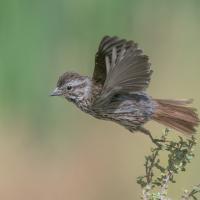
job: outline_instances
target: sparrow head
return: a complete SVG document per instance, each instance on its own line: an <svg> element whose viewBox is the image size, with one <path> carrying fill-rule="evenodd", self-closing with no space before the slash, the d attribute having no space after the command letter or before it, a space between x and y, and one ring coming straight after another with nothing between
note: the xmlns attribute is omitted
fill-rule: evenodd
<svg viewBox="0 0 200 200"><path fill-rule="evenodd" d="M83 98L88 96L90 92L91 85L91 81L88 77L84 76L80 76L79 74L70 72L66 72L60 76L57 83L57 87L55 89L50 95L51 96L63 96L68 100L73 102L77 102L78 100L82 100Z"/></svg>

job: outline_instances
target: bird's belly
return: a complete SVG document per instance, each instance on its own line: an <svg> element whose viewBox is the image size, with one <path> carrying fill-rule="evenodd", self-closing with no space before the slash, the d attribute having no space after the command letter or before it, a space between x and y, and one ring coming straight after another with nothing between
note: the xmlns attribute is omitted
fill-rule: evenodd
<svg viewBox="0 0 200 200"><path fill-rule="evenodd" d="M127 128L131 127L131 129L136 129L148 121L150 121L149 120L154 112L154 106L149 102L140 102L142 101L136 102L131 101L133 100L127 100L122 102L114 109L109 110L105 113L101 113L101 115L94 116L97 117L97 118L106 120L113 121Z"/></svg>
<svg viewBox="0 0 200 200"><path fill-rule="evenodd" d="M114 114L106 114L99 116L95 116L96 118L106 120L113 121L119 124L126 126L133 125L137 125L135 126L141 125L148 121L149 120L148 116L141 116L135 115L132 113L121 114L117 114L113 113Z"/></svg>

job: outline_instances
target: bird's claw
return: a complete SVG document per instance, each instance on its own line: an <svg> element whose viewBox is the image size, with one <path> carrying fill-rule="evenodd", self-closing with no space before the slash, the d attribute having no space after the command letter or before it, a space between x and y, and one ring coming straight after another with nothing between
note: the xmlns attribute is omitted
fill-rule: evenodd
<svg viewBox="0 0 200 200"><path fill-rule="evenodd" d="M153 139L152 141L154 144L160 148L162 145L163 144L160 144L165 142L165 140L159 139Z"/></svg>

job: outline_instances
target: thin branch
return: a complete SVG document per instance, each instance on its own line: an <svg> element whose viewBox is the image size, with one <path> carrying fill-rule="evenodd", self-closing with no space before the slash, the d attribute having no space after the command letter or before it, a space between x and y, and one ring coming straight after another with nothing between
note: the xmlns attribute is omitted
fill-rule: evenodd
<svg viewBox="0 0 200 200"><path fill-rule="evenodd" d="M185 190L181 198L181 200L191 200L189 199L197 200L196 194L199 193L200 193L200 184L197 185L192 187L194 188L191 189L191 191Z"/></svg>
<svg viewBox="0 0 200 200"><path fill-rule="evenodd" d="M154 153L150 156L149 156L145 165L145 169L146 173L147 184L150 185L152 181L153 175L153 168L156 161L156 157L158 156L158 151L157 151ZM149 164L150 162L150 166Z"/></svg>
<svg viewBox="0 0 200 200"><path fill-rule="evenodd" d="M196 145L196 140L194 136L189 139L184 140L181 136L176 140L166 140L169 132L166 128L165 132L161 138L159 147L152 148L149 156L145 156L145 175L137 177L137 183L141 185L142 190L142 194L141 198L144 200L171 200L167 195L169 183L175 183L174 176L181 172L186 170L187 165L194 157L193 147ZM196 196L200 191L200 185L196 185L198 186L193 187L189 193L186 189L180 200L198 200ZM168 159L167 164L162 164L159 157L161 153L167 153ZM157 176L157 172L159 172Z"/></svg>
<svg viewBox="0 0 200 200"><path fill-rule="evenodd" d="M148 196L148 192L147 192L146 188L143 188L142 193L142 199L145 200L149 200Z"/></svg>
<svg viewBox="0 0 200 200"><path fill-rule="evenodd" d="M168 171L168 173L165 177L163 181L163 184L161 186L161 196L160 194L161 200L166 200L166 198L169 182L170 184L170 179L172 176L172 172L170 171Z"/></svg>

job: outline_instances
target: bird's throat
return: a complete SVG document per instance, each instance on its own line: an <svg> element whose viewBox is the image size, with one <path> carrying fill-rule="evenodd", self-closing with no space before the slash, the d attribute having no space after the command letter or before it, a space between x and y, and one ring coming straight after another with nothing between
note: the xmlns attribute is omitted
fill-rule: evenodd
<svg viewBox="0 0 200 200"><path fill-rule="evenodd" d="M91 114L92 114L92 106L95 100L97 99L101 92L102 88L101 86L94 83L93 82L94 81L90 80L91 79L87 80L87 85L86 83L85 87L80 88L80 93L82 93L82 95L76 96L78 97L70 100L68 100L74 103L78 108L84 112Z"/></svg>

